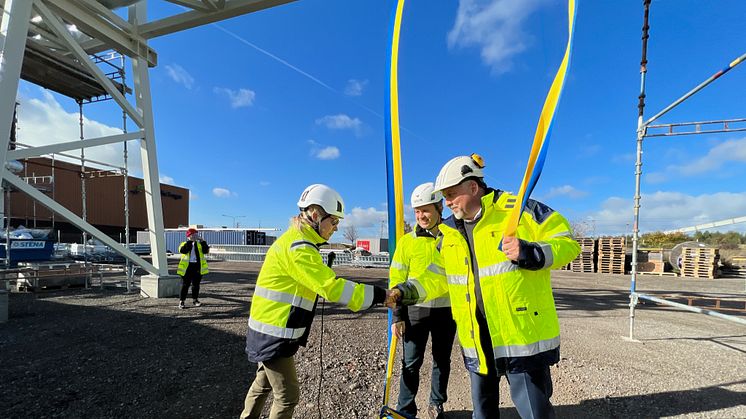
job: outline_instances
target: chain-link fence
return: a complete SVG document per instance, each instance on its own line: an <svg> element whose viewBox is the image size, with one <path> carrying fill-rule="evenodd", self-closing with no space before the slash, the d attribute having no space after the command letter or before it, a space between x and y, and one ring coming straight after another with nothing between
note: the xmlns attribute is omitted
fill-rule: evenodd
<svg viewBox="0 0 746 419"><path fill-rule="evenodd" d="M234 245L211 245L210 252L207 256L209 260L216 260L238 262L263 262L270 246ZM336 257L334 261L334 265L344 265L364 267L376 267L387 268L389 264L389 256L383 255L359 256L348 252L340 251L335 251ZM325 263L327 263L327 255L331 252L325 251L320 252Z"/></svg>

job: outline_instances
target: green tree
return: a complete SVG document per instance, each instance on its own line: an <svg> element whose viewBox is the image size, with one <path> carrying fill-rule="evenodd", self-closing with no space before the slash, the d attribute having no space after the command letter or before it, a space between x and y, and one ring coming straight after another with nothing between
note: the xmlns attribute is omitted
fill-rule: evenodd
<svg viewBox="0 0 746 419"><path fill-rule="evenodd" d="M679 243L692 240L692 238L682 232L666 233L658 231L656 232L646 233L641 236L641 242L643 247L664 248L670 248Z"/></svg>

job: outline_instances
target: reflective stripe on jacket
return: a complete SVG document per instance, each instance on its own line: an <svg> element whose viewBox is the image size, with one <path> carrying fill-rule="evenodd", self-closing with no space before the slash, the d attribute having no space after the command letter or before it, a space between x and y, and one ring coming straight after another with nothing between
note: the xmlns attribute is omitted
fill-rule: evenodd
<svg viewBox="0 0 746 419"><path fill-rule="evenodd" d="M410 279L416 279L420 281L432 280L426 275L422 275L425 271L430 270L437 275L437 280L444 275L443 268L434 262L437 256L437 239L428 232L417 225L414 231L406 234L398 240L393 258L389 270L389 289ZM400 307L394 310L394 322L406 320L410 316L412 320L419 319L429 316L429 309L450 307L450 299L447 294L435 299L416 304L412 307Z"/></svg>
<svg viewBox="0 0 746 419"><path fill-rule="evenodd" d="M520 221L516 236L523 241L537 244L543 253L543 266L536 266L537 270L523 269L511 261L498 249L509 214L516 202L515 196L499 191L492 191L482 198L482 213L473 230L474 249L475 255L471 255L462 222L450 217L439 227L443 238L437 264L444 267L447 278L437 281L434 277L427 281L409 280L410 284L417 290L418 302L431 300L448 292L451 298L452 310L467 369L482 374L487 374L487 362L480 338L480 332L476 314L478 309L476 279L472 271L471 258L475 256L484 311L495 359L540 356L544 352L557 349L560 343L559 324L550 282L550 269L566 265L580 253L579 245L573 240L570 226L566 219L550 208L536 201L529 200Z"/></svg>
<svg viewBox="0 0 746 419"><path fill-rule="evenodd" d="M300 346L305 346L313 318L317 296L321 296L328 301L342 304L354 312L372 307L374 293L373 286L357 283L336 277L334 271L325 265L317 247L325 241L310 227L304 224L299 229L292 226L270 247L258 277L251 304L246 343L246 352L250 361L261 362L278 357L286 357L294 355Z"/></svg>
<svg viewBox="0 0 746 419"><path fill-rule="evenodd" d="M193 249L196 245L197 251L198 260L200 264L200 275L206 275L209 271L207 262L204 256L203 241L197 241L192 243ZM182 249L187 242L185 241L180 244L178 249L181 254L180 261L177 268L177 274L183 277L186 272L189 262L191 255L191 251L186 254L181 253Z"/></svg>

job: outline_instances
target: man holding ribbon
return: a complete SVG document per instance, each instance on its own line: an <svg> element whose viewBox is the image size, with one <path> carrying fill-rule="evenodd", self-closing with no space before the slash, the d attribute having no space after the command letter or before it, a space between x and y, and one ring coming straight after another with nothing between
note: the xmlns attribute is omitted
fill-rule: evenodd
<svg viewBox="0 0 746 419"><path fill-rule="evenodd" d="M549 367L559 361L559 323L550 282L550 270L567 264L579 254L579 245L573 240L570 225L564 217L544 204L530 199L526 201L515 235L504 236L509 214L519 202L517 197L506 192L490 188L484 182L484 162L479 155L455 157L444 165L436 180L435 189L443 192L446 204L454 214L439 226L443 238L436 263L445 269L446 276L439 281L410 279L397 287L401 305L421 304L449 293L465 364L470 373L474 419L499 417L498 385L501 376L506 375L514 404L522 418L554 418L554 412L550 399L553 390ZM438 276L433 268L426 275Z"/></svg>

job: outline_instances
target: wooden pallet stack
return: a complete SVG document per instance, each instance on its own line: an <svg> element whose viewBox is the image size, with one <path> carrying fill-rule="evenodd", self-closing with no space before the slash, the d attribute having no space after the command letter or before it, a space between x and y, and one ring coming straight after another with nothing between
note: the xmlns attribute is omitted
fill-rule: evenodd
<svg viewBox="0 0 746 419"><path fill-rule="evenodd" d="M626 254L625 237L603 237L598 239L598 272L602 273L619 274L625 274L625 256Z"/></svg>
<svg viewBox="0 0 746 419"><path fill-rule="evenodd" d="M703 248L697 247L693 248L687 247L683 247L681 257L681 272L683 276L701 278L708 278L712 279L716 278L716 272L720 257L718 248Z"/></svg>
<svg viewBox="0 0 746 419"><path fill-rule="evenodd" d="M663 273L665 264L663 257L663 249L641 249L638 251L637 266L637 272L642 273Z"/></svg>
<svg viewBox="0 0 746 419"><path fill-rule="evenodd" d="M580 246L581 250L580 254L570 263L570 269L572 272L589 273L595 272L594 260L595 254L595 240L592 238L576 238L576 240Z"/></svg>
<svg viewBox="0 0 746 419"><path fill-rule="evenodd" d="M722 277L739 278L746 279L746 257L742 256L736 256L730 258L730 265L727 269L725 268L722 269Z"/></svg>

